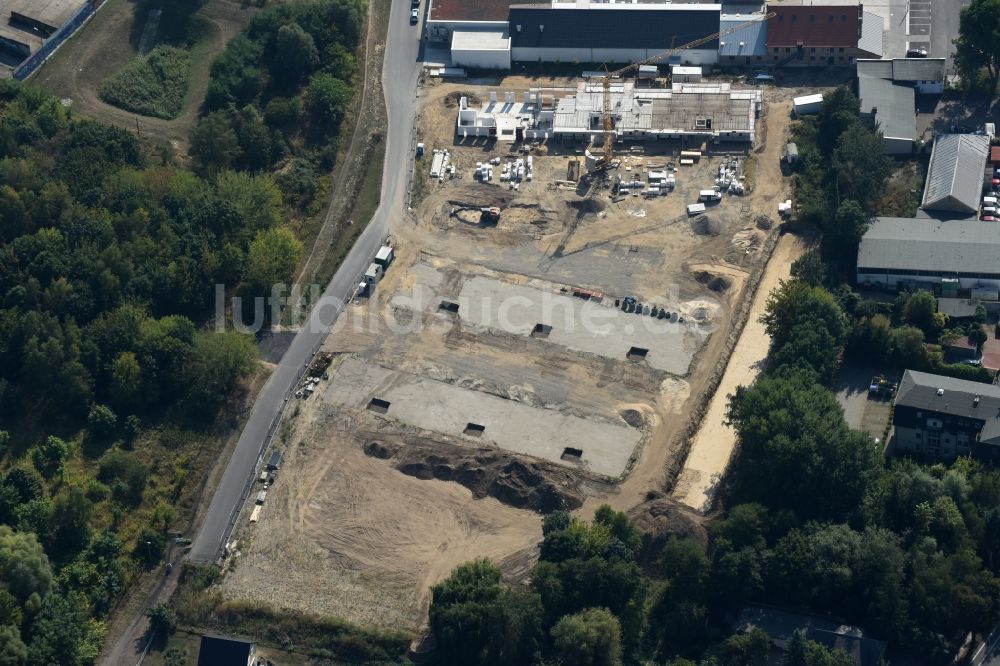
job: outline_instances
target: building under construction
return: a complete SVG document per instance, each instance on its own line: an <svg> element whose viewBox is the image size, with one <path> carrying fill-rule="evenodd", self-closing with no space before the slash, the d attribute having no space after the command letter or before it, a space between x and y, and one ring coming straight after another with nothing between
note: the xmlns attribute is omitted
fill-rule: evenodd
<svg viewBox="0 0 1000 666"><path fill-rule="evenodd" d="M755 122L762 109L762 91L758 88L734 88L728 83L674 83L668 88L637 88L632 80L612 82L610 95L614 132L618 140L674 140L689 137L701 137L708 140L754 143L755 139ZM501 102L495 93L478 109L469 107L466 98L461 98L456 127L456 138L489 137L502 141L545 140L553 139L587 141L603 136L603 90L600 81L578 83L576 94L558 94L536 90L523 94L518 101L516 93L506 93Z"/></svg>

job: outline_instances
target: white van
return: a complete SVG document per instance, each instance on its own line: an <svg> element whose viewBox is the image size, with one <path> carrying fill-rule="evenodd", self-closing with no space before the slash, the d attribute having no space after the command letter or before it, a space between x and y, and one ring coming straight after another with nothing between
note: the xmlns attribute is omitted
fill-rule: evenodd
<svg viewBox="0 0 1000 666"><path fill-rule="evenodd" d="M998 203L998 198L994 196L984 196L983 199L983 206L991 206L996 207Z"/></svg>
<svg viewBox="0 0 1000 666"><path fill-rule="evenodd" d="M714 190L701 190L699 194L699 201L709 202L714 201L720 201L722 197L721 198L721 193Z"/></svg>
<svg viewBox="0 0 1000 666"><path fill-rule="evenodd" d="M696 203L687 205L687 215L692 216L697 215L705 212L707 207L702 203Z"/></svg>

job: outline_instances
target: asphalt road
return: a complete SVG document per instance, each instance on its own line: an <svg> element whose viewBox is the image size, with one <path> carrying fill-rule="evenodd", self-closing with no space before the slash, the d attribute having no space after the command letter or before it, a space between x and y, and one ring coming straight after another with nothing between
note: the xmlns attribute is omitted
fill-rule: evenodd
<svg viewBox="0 0 1000 666"><path fill-rule="evenodd" d="M380 206L324 292L323 298L313 309L305 326L300 329L258 396L245 427L212 499L204 522L192 545L189 557L193 561L212 562L218 558L229 535L234 517L239 510L247 484L252 479L262 452L262 446L273 424L277 423L286 402L310 359L326 337L387 232L391 219L403 218L411 147L411 134L416 108L416 87L419 71L420 28L409 23L410 5L409 0L393 0L382 79L388 118L388 127Z"/></svg>

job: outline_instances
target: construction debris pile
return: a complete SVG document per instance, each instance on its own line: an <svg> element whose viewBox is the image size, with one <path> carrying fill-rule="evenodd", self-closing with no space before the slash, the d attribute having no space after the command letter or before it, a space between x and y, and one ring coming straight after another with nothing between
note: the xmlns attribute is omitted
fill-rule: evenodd
<svg viewBox="0 0 1000 666"><path fill-rule="evenodd" d="M734 158L731 160L723 160L719 167L719 172L718 176L715 180L716 190L734 195L743 195L746 189L743 175L740 169L740 162L738 158Z"/></svg>
<svg viewBox="0 0 1000 666"><path fill-rule="evenodd" d="M451 161L450 152L446 149L434 149L432 155L433 155L429 174L431 178L436 178L441 182L443 182L445 174L453 175L455 172L455 168Z"/></svg>
<svg viewBox="0 0 1000 666"><path fill-rule="evenodd" d="M487 162L477 162L475 174L475 179L485 183L493 181L494 176L494 167L500 166L500 173L499 178L500 182L507 182L511 190L517 190L522 181L532 181L534 176L533 158L529 155L525 158L518 158L514 160L502 160L498 156Z"/></svg>

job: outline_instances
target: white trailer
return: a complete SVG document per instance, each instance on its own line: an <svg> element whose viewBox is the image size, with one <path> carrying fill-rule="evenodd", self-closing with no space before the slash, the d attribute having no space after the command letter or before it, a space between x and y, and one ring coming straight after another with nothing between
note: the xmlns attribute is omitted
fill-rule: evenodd
<svg viewBox="0 0 1000 666"><path fill-rule="evenodd" d="M823 95L818 93L816 94L797 97L793 99L793 111L797 116L808 115L817 113L821 110L823 102Z"/></svg>
<svg viewBox="0 0 1000 666"><path fill-rule="evenodd" d="M692 216L700 214L705 212L707 207L702 203L696 203L687 205L687 212L688 216Z"/></svg>

